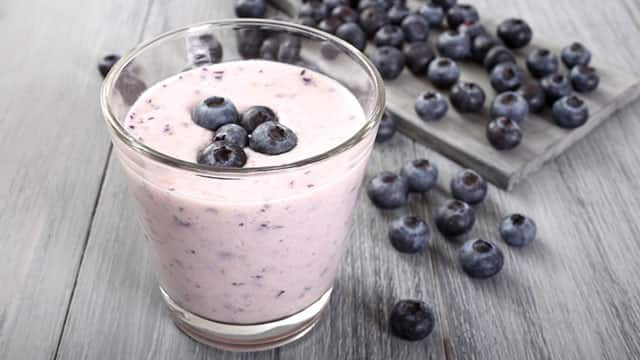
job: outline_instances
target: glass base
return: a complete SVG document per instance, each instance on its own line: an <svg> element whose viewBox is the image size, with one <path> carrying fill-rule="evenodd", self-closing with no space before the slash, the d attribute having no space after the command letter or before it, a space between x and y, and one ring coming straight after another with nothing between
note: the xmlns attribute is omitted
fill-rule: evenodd
<svg viewBox="0 0 640 360"><path fill-rule="evenodd" d="M174 322L178 328L190 337L199 342L219 349L244 352L259 351L275 348L292 342L300 338L310 331L319 320L323 309L328 304L332 290L331 288L315 302L301 311L285 318L270 322L257 324L239 325L217 322L201 317L186 310L173 301L164 290L160 287L164 301L170 309Z"/></svg>

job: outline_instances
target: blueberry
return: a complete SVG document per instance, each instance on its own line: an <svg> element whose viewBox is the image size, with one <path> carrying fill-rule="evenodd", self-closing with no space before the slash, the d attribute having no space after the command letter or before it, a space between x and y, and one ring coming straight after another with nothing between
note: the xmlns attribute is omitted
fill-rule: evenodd
<svg viewBox="0 0 640 360"><path fill-rule="evenodd" d="M406 177L387 171L383 171L370 180L367 186L367 193L372 202L379 208L388 209L398 208L404 206L408 200L408 182Z"/></svg>
<svg viewBox="0 0 640 360"><path fill-rule="evenodd" d="M435 59L435 53L429 45L425 42L415 42L406 45L404 49L406 64L410 71L415 75L422 75L426 74L430 63Z"/></svg>
<svg viewBox="0 0 640 360"><path fill-rule="evenodd" d="M529 105L529 111L532 113L538 113L542 111L546 103L546 96L544 90L540 84L536 81L525 84L516 92L525 98Z"/></svg>
<svg viewBox="0 0 640 360"><path fill-rule="evenodd" d="M247 59L251 59L258 58L261 45L266 36L265 32L255 28L240 28L236 33L237 40L238 52L243 58Z"/></svg>
<svg viewBox="0 0 640 360"><path fill-rule="evenodd" d="M531 27L522 19L508 19L499 24L497 31L498 36L504 43L507 47L515 49L521 48L529 44L533 36Z"/></svg>
<svg viewBox="0 0 640 360"><path fill-rule="evenodd" d="M366 36L364 32L358 24L352 22L348 22L339 26L336 31L336 36L344 40L352 45L359 50L362 51L366 48Z"/></svg>
<svg viewBox="0 0 640 360"><path fill-rule="evenodd" d="M397 78L401 73L405 65L405 58L403 52L396 48L389 46L384 46L376 49L373 53L370 59L380 73L383 79L390 80Z"/></svg>
<svg viewBox="0 0 640 360"><path fill-rule="evenodd" d="M467 203L457 200L448 200L437 209L435 216L435 224L440 233L447 237L454 237L462 235L471 230L475 222L475 211Z"/></svg>
<svg viewBox="0 0 640 360"><path fill-rule="evenodd" d="M333 9L330 16L338 18L341 22L346 23L351 22L356 23L359 19L359 14L355 10L348 6L338 6Z"/></svg>
<svg viewBox="0 0 640 360"><path fill-rule="evenodd" d="M555 75L550 75L542 79L541 84L542 88L544 89L547 101L549 104L553 104L559 99L571 95L572 91L571 85L567 77L560 74L553 74Z"/></svg>
<svg viewBox="0 0 640 360"><path fill-rule="evenodd" d="M516 92L506 92L496 96L491 106L490 114L492 118L507 117L514 122L521 123L526 119L529 113L529 105L525 98Z"/></svg>
<svg viewBox="0 0 640 360"><path fill-rule="evenodd" d="M293 131L287 127L275 121L267 121L257 126L251 134L249 141L249 145L251 149L257 152L270 155L276 155L288 152L297 145L297 137Z"/></svg>
<svg viewBox="0 0 640 360"><path fill-rule="evenodd" d="M337 29L342 23L342 22L338 17L330 16L324 19L317 24L317 28L320 30L324 31L331 34L335 34L335 33Z"/></svg>
<svg viewBox="0 0 640 360"><path fill-rule="evenodd" d="M394 135L397 129L396 125L397 121L395 116L391 113L389 111L385 110L380 123L376 137L375 141L378 143L382 143L387 141L391 139Z"/></svg>
<svg viewBox="0 0 640 360"><path fill-rule="evenodd" d="M241 167L245 165L247 160L247 156L242 147L230 142L222 141L216 141L205 148L199 155L197 159L197 163L217 167Z"/></svg>
<svg viewBox="0 0 640 360"><path fill-rule="evenodd" d="M478 21L472 21L461 24L458 28L458 31L462 33L467 34L469 38L473 41L477 37L481 35L488 35L486 28Z"/></svg>
<svg viewBox="0 0 640 360"><path fill-rule="evenodd" d="M559 61L556 55L547 49L536 49L531 51L527 57L526 62L527 67L532 76L537 78L541 78L549 75L554 74L558 71L559 67Z"/></svg>
<svg viewBox="0 0 640 360"><path fill-rule="evenodd" d="M499 93L507 91L512 91L518 89L523 84L523 74L517 64L508 62L499 64L492 69L490 76L490 81L493 88Z"/></svg>
<svg viewBox="0 0 640 360"><path fill-rule="evenodd" d="M229 100L225 98L216 96L212 96L204 99L201 101L193 108L191 116L193 121L200 126L211 130L215 130L223 125L236 122L238 118L238 113L234 104Z"/></svg>
<svg viewBox="0 0 640 360"><path fill-rule="evenodd" d="M443 26L445 15L444 9L442 7L435 5L431 3L427 3L422 5L417 11L417 14L421 15L428 23L430 28L442 28Z"/></svg>
<svg viewBox="0 0 640 360"><path fill-rule="evenodd" d="M235 13L237 17L244 18L261 18L265 17L266 11L267 9L265 0L236 0L235 9Z"/></svg>
<svg viewBox="0 0 640 360"><path fill-rule="evenodd" d="M458 200L463 201L471 205L478 204L484 200L488 191L488 183L477 173L470 169L463 169L454 175L450 183L451 192L453 197Z"/></svg>
<svg viewBox="0 0 640 360"><path fill-rule="evenodd" d="M394 0L360 0L357 7L359 11L362 11L368 8L372 7L376 7L382 9L386 11L386 10L390 9L394 2Z"/></svg>
<svg viewBox="0 0 640 360"><path fill-rule="evenodd" d="M438 88L445 89L450 87L457 83L460 77L460 69L456 63L452 59L439 57L433 60L428 68L427 78Z"/></svg>
<svg viewBox="0 0 640 360"><path fill-rule="evenodd" d="M446 11L450 9L456 5L457 4L457 0L432 0L431 3L436 6L443 8Z"/></svg>
<svg viewBox="0 0 640 360"><path fill-rule="evenodd" d="M120 58L120 55L110 54L105 56L101 59L100 60L98 64L98 69L103 78L108 74L111 69Z"/></svg>
<svg viewBox="0 0 640 360"><path fill-rule="evenodd" d="M421 16L417 14L411 14L406 17L402 20L401 26L404 32L407 42L411 42L426 41L428 37L429 33L429 25L427 21Z"/></svg>
<svg viewBox="0 0 640 360"><path fill-rule="evenodd" d="M562 49L561 53L561 57L563 62L567 68L572 68L578 65L589 65L591 58L591 54L589 50L582 44L578 42L574 42L574 43Z"/></svg>
<svg viewBox="0 0 640 360"><path fill-rule="evenodd" d="M460 113L476 113L482 111L486 98L484 90L478 85L474 83L461 81L456 84L451 91L450 96L450 101L453 107Z"/></svg>
<svg viewBox="0 0 640 360"><path fill-rule="evenodd" d="M415 104L415 111L422 120L427 121L433 121L442 119L448 111L448 102L441 94L433 91L427 91L420 94L417 98Z"/></svg>
<svg viewBox="0 0 640 360"><path fill-rule="evenodd" d="M313 1L308 1L302 4L299 10L298 15L300 17L309 17L313 19L317 22L321 21L323 19L327 16L329 12L329 8L321 1L317 0L311 0Z"/></svg>
<svg viewBox="0 0 640 360"><path fill-rule="evenodd" d="M516 63L516 60L512 52L503 46L501 44L490 49L486 55L484 61L484 66L488 72L492 71L494 67L502 63Z"/></svg>
<svg viewBox="0 0 640 360"><path fill-rule="evenodd" d="M277 59L279 62L290 63L295 63L299 60L300 56L301 44L300 38L293 35L282 34L280 38L280 44L278 50Z"/></svg>
<svg viewBox="0 0 640 360"><path fill-rule="evenodd" d="M376 32L376 31L389 22L387 15L386 10L382 8L374 6L365 8L360 14L359 19L360 25L364 31L368 36L373 36Z"/></svg>
<svg viewBox="0 0 640 360"><path fill-rule="evenodd" d="M432 309L424 302L417 300L401 300L395 304L390 314L389 325L392 334L402 339L412 341L422 340L431 334L435 326L435 317Z"/></svg>
<svg viewBox="0 0 640 360"><path fill-rule="evenodd" d="M244 111L240 116L239 123L248 133L252 133L260 124L267 122L277 122L278 118L273 110L265 106L253 106Z"/></svg>
<svg viewBox="0 0 640 360"><path fill-rule="evenodd" d="M581 93L591 92L597 88L600 80L594 68L587 65L577 65L571 69L570 74L570 80L574 89L575 90Z"/></svg>
<svg viewBox="0 0 640 360"><path fill-rule="evenodd" d="M405 164L401 170L401 174L407 178L409 189L412 192L423 193L428 191L436 185L438 177L438 169L435 164L426 159L417 159Z"/></svg>
<svg viewBox="0 0 640 360"><path fill-rule="evenodd" d="M430 237L430 230L428 225L422 220L414 216L406 216L395 219L391 222L389 232L389 238L392 245L397 251L404 253L416 253L424 249Z"/></svg>
<svg viewBox="0 0 640 360"><path fill-rule="evenodd" d="M499 231L502 238L508 245L519 247L525 246L535 239L537 234L537 227L535 222L530 218L520 214L512 214L503 219L499 227Z"/></svg>
<svg viewBox="0 0 640 360"><path fill-rule="evenodd" d="M557 125L563 128L572 129L582 126L589 118L589 109L584 101L576 96L571 95L561 98L554 103L552 111L552 117Z"/></svg>
<svg viewBox="0 0 640 360"><path fill-rule="evenodd" d="M312 18L308 16L302 16L304 17L299 17L296 21L298 24L310 27L315 27L317 24L317 22Z"/></svg>
<svg viewBox="0 0 640 360"><path fill-rule="evenodd" d="M488 35L480 34L473 39L471 43L471 56L472 60L480 64L484 63L485 58L490 50L494 47L500 45L499 41L493 38Z"/></svg>
<svg viewBox="0 0 640 360"><path fill-rule="evenodd" d="M454 30L464 23L479 21L479 15L475 7L471 5L465 4L457 4L449 9L446 14L447 22L449 28Z"/></svg>
<svg viewBox="0 0 640 360"><path fill-rule="evenodd" d="M265 39L262 43L260 47L259 53L259 57L262 59L274 61L277 60L279 48L280 48L280 39L276 36L272 36Z"/></svg>
<svg viewBox="0 0 640 360"><path fill-rule="evenodd" d="M323 0L324 4L328 7L329 10L331 10L339 6L348 6L349 4L349 0Z"/></svg>
<svg viewBox="0 0 640 360"><path fill-rule="evenodd" d="M390 22L395 25L400 25L404 19L406 17L411 13L405 4L401 2L397 2L388 10L387 15Z"/></svg>
<svg viewBox="0 0 640 360"><path fill-rule="evenodd" d="M489 142L496 150L509 150L515 148L521 143L523 135L522 131L517 122L513 121L507 117L498 117L488 123L486 131L486 135Z"/></svg>
<svg viewBox="0 0 640 360"><path fill-rule="evenodd" d="M436 46L440 55L455 60L463 60L469 58L471 55L471 40L467 34L454 30L449 30L440 34L437 39Z"/></svg>
<svg viewBox="0 0 640 360"><path fill-rule="evenodd" d="M402 47L404 40L404 35L403 31L400 27L393 25L385 25L377 31L374 37L374 41L375 45L379 47L386 46L391 46L399 48L403 48Z"/></svg>
<svg viewBox="0 0 640 360"><path fill-rule="evenodd" d="M214 142L219 141L224 141L235 144L241 147L246 147L248 139L248 134L246 130L241 126L234 123L230 123L222 126L217 129L213 138Z"/></svg>
<svg viewBox="0 0 640 360"><path fill-rule="evenodd" d="M488 278L493 276L500 272L504 264L504 256L501 250L493 243L480 239L476 239L465 242L459 251L459 261L464 272L468 275L474 278Z"/></svg>
<svg viewBox="0 0 640 360"><path fill-rule="evenodd" d="M333 60L337 58L339 56L341 52L332 42L328 41L323 41L321 44L320 52L323 58L327 59L328 60Z"/></svg>

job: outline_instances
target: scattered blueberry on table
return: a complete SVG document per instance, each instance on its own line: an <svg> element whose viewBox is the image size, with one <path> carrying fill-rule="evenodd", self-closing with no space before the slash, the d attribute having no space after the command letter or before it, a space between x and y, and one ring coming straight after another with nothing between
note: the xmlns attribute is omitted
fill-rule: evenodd
<svg viewBox="0 0 640 360"><path fill-rule="evenodd" d="M488 72L491 72L495 66L504 63L516 63L515 57L511 51L504 46L498 45L490 49L486 54L484 58L483 64L485 68Z"/></svg>
<svg viewBox="0 0 640 360"><path fill-rule="evenodd" d="M405 206L408 200L409 185L406 177L389 171L384 171L372 178L367 185L366 191L371 201L378 207L384 209L393 209Z"/></svg>
<svg viewBox="0 0 640 360"><path fill-rule="evenodd" d="M411 13L405 3L401 1L394 3L392 7L387 11L387 15L389 20L391 24L400 26L405 17L406 17Z"/></svg>
<svg viewBox="0 0 640 360"><path fill-rule="evenodd" d="M404 43L405 37L403 30L398 26L389 24L380 28L376 33L373 41L375 45L379 47L386 46L391 46L396 47L401 49Z"/></svg>
<svg viewBox="0 0 640 360"><path fill-rule="evenodd" d="M471 5L467 4L456 4L447 10L446 17L449 28L456 30L461 24L472 22L479 21L479 14L475 7Z"/></svg>
<svg viewBox="0 0 640 360"><path fill-rule="evenodd" d="M375 141L378 143L382 143L388 141L393 137L397 130L397 124L396 126L397 121L395 115L386 110L385 110L380 123L376 137Z"/></svg>
<svg viewBox="0 0 640 360"><path fill-rule="evenodd" d="M487 34L480 34L473 39L471 43L471 59L475 62L482 65L489 51L493 48L501 44L501 42Z"/></svg>
<svg viewBox="0 0 640 360"><path fill-rule="evenodd" d="M460 264L464 272L471 277L476 278L488 278L493 276L500 272L504 264L504 256L501 250L493 243L480 239L475 239L465 242L459 251L458 256Z"/></svg>
<svg viewBox="0 0 640 360"><path fill-rule="evenodd" d="M589 110L585 102L575 95L572 95L561 98L554 103L552 110L552 117L556 124L562 128L571 129L579 127L585 124L589 117Z"/></svg>
<svg viewBox="0 0 640 360"><path fill-rule="evenodd" d="M447 101L443 95L434 91L426 91L417 96L415 104L415 112L423 121L434 121L442 119L448 111L449 106Z"/></svg>
<svg viewBox="0 0 640 360"><path fill-rule="evenodd" d="M502 40L507 47L515 49L521 48L529 44L532 39L533 35L532 29L530 27L523 19L507 19L498 25L497 33L498 37Z"/></svg>
<svg viewBox="0 0 640 360"><path fill-rule="evenodd" d="M460 77L461 73L460 69L456 62L451 59L442 57L438 57L433 60L429 66L428 69L427 77L434 86L441 89L447 89L457 83Z"/></svg>
<svg viewBox="0 0 640 360"><path fill-rule="evenodd" d="M526 64L528 69L532 76L538 78L542 78L546 76L554 74L558 71L559 67L559 61L557 56L547 49L533 49L528 55L526 59Z"/></svg>
<svg viewBox="0 0 640 360"><path fill-rule="evenodd" d="M516 63L507 62L505 63L501 63L494 67L490 74L490 82L495 91L499 93L516 90L522 86L523 80L523 75L521 70Z"/></svg>
<svg viewBox="0 0 640 360"><path fill-rule="evenodd" d="M425 42L416 42L407 44L404 48L404 53L407 67L414 75L419 76L425 75L431 62L435 59L436 55L432 48Z"/></svg>
<svg viewBox="0 0 640 360"><path fill-rule="evenodd" d="M460 113L477 113L482 111L486 98L485 92L477 83L462 81L456 84L451 91L450 96L450 101L453 107Z"/></svg>
<svg viewBox="0 0 640 360"><path fill-rule="evenodd" d="M524 97L529 105L529 112L534 113L540 113L544 108L546 104L546 95L542 87L539 82L535 81L524 84L519 90L518 88L517 93Z"/></svg>
<svg viewBox="0 0 640 360"><path fill-rule="evenodd" d="M371 56L371 62L375 65L383 79L392 80L398 77L403 71L405 64L405 57L402 51L395 47L391 46L384 46L374 50L373 54Z"/></svg>
<svg viewBox="0 0 640 360"><path fill-rule="evenodd" d="M113 66L120 58L120 56L118 55L113 54L109 54L100 59L100 60L98 64L98 70L104 79L104 76L105 78Z"/></svg>
<svg viewBox="0 0 640 360"><path fill-rule="evenodd" d="M456 237L464 234L470 231L475 223L475 210L465 202L458 200L448 200L436 210L434 219L437 228L440 233L446 237Z"/></svg>
<svg viewBox="0 0 640 360"><path fill-rule="evenodd" d="M266 4L266 0L237 0L235 6L235 10L236 16L243 18L261 18L265 16L267 8Z"/></svg>
<svg viewBox="0 0 640 360"><path fill-rule="evenodd" d="M425 18L417 14L411 14L402 19L401 26L405 36L405 39L409 42L413 42L426 41L429 35L429 24Z"/></svg>
<svg viewBox="0 0 640 360"><path fill-rule="evenodd" d="M366 48L366 34L360 26L354 22L345 22L336 29L336 36L349 43L359 50L362 51Z"/></svg>
<svg viewBox="0 0 640 360"><path fill-rule="evenodd" d="M454 198L472 205L480 204L486 197L488 190L488 185L485 179L481 177L478 173L470 169L463 169L454 175L450 183L450 187L452 195Z"/></svg>
<svg viewBox="0 0 640 360"><path fill-rule="evenodd" d="M600 79L596 71L593 67L586 65L577 65L570 70L570 80L574 90L581 93L585 93L593 91L599 86Z"/></svg>
<svg viewBox="0 0 640 360"><path fill-rule="evenodd" d="M572 68L578 65L588 65L591 60L591 54L589 50L582 44L578 42L575 42L570 45L562 49L561 53L561 57L563 62L567 68Z"/></svg>
<svg viewBox="0 0 640 360"><path fill-rule="evenodd" d="M486 135L489 142L496 150L509 150L515 148L521 143L523 136L522 131L518 123L507 117L498 117L489 122L487 125Z"/></svg>
<svg viewBox="0 0 640 360"><path fill-rule="evenodd" d="M541 84L546 96L547 101L549 104L553 104L559 99L568 96L572 93L572 88L568 78L561 74L554 74L546 77L542 79Z"/></svg>
<svg viewBox="0 0 640 360"><path fill-rule="evenodd" d="M412 341L422 340L431 334L435 326L435 318L433 310L425 303L419 300L401 300L395 304L391 311L389 319L389 326L392 334L402 339Z"/></svg>
<svg viewBox="0 0 640 360"><path fill-rule="evenodd" d="M527 117L529 113L529 105L525 98L516 92L503 92L505 93L498 94L492 103L490 111L491 117L494 119L501 117L506 117L515 122L522 123Z"/></svg>
<svg viewBox="0 0 640 360"><path fill-rule="evenodd" d="M429 25L430 28L442 28L444 25L445 13L444 8L440 6L433 2L431 3L427 3L422 5L418 8L417 13L425 19Z"/></svg>
<svg viewBox="0 0 640 360"><path fill-rule="evenodd" d="M436 44L437 49L441 56L447 57L457 61L464 60L471 57L471 39L468 34L455 30L448 30L440 34L437 39Z"/></svg>
<svg viewBox="0 0 640 360"><path fill-rule="evenodd" d="M439 173L435 164L426 159L416 159L403 166L400 173L407 178L410 193L411 192L422 193L429 191L436 185Z"/></svg>
<svg viewBox="0 0 640 360"><path fill-rule="evenodd" d="M504 218L499 225L499 231L502 238L508 245L518 247L525 246L535 239L537 235L537 225L532 219L521 214L513 214Z"/></svg>
<svg viewBox="0 0 640 360"><path fill-rule="evenodd" d="M404 216L396 219L391 222L389 230L389 238L392 245L399 252L411 254L419 252L423 250L427 244L430 238L430 230L428 225L425 221L414 216Z"/></svg>

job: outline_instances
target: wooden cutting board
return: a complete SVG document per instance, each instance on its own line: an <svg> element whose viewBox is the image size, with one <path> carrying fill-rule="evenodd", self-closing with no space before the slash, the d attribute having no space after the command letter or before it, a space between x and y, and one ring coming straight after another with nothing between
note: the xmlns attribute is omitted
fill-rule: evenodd
<svg viewBox="0 0 640 360"><path fill-rule="evenodd" d="M423 143L465 167L473 169L495 185L510 191L518 182L539 169L585 136L606 120L615 112L623 108L640 97L640 82L634 75L618 71L612 66L608 66L599 61L599 54L593 54L593 66L597 69L601 79L599 89L589 94L579 94L589 106L591 116L588 122L578 129L568 130L560 128L551 121L551 115L548 109L541 114L531 114L522 126L524 135L523 141L517 148L507 151L497 151L488 142L485 135L486 124L489 120L489 106L495 95L489 81L489 75L482 66L469 62L459 63L462 71L461 79L479 84L488 95L483 114L461 114L451 107L446 117L438 122L426 122L421 120L414 111L415 98L422 92L435 89L426 78L413 76L407 69L397 79L385 82L388 109L399 117L399 129L408 136ZM514 52L523 70L525 56L532 48L547 48L559 55L562 45L536 38L527 48ZM302 0L271 0L272 3L291 17L295 16ZM491 31L495 30L497 22L484 16L482 22ZM429 40L434 49L438 31L432 31ZM413 5L414 1L409 1L409 7ZM370 46L366 52L372 51Z"/></svg>

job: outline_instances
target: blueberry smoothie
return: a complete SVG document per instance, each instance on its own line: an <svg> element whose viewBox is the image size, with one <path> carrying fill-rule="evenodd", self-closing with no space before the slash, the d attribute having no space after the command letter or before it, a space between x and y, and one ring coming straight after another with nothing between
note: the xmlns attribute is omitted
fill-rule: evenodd
<svg viewBox="0 0 640 360"><path fill-rule="evenodd" d="M139 206L146 237L158 271L161 287L175 303L192 313L217 322L237 324L256 324L280 319L301 311L331 290L351 221L351 216L375 134L372 130L364 140L321 160L293 167L283 166L326 153L353 138L367 124L366 116L357 98L340 83L319 73L293 65L260 60L244 60L204 66L169 77L146 90L129 110L123 125L138 141L163 154L191 163L233 166L255 171L250 174L228 173L221 166L219 175L208 176L170 167L139 156L124 146L115 146ZM234 106L238 115L233 121L209 126L196 108L212 97L215 106ZM286 137L287 142L281 149L268 142L273 136ZM256 106L272 110L272 115L255 115ZM261 121L274 120L270 128L251 121L252 117ZM282 169L256 169L283 165Z"/></svg>

